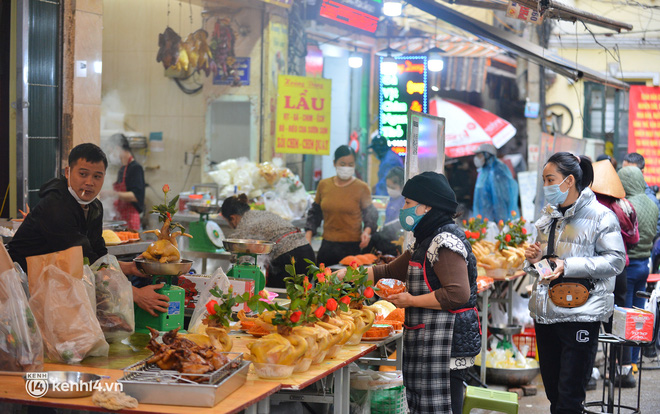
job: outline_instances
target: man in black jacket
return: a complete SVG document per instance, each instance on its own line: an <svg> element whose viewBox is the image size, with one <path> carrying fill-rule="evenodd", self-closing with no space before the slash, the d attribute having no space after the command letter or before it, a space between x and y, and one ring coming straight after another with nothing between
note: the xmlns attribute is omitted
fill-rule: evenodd
<svg viewBox="0 0 660 414"><path fill-rule="evenodd" d="M102 237L103 208L101 202L96 198L103 185L107 164L106 156L98 146L86 142L71 149L64 177L52 179L41 187L39 194L41 199L37 205L27 216L8 245L8 251L14 261L27 270L26 257L56 252L75 246L81 246L85 257L92 263L108 252ZM154 291L164 285L148 285L139 289L133 288L134 303L156 317L155 311L166 312L169 298ZM133 262L119 262L124 274L141 275Z"/></svg>

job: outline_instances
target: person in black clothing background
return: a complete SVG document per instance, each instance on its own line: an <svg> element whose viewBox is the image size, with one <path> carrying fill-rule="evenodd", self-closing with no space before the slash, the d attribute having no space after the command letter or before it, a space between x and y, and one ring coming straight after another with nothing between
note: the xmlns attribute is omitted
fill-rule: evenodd
<svg viewBox="0 0 660 414"><path fill-rule="evenodd" d="M65 169L65 177L54 178L43 185L39 193L41 200L26 217L8 245L8 251L12 259L27 270L26 257L51 253L64 250L74 246L81 246L85 257L92 263L108 253L102 236L103 206L97 197L103 185L107 164L105 153L95 144L85 143L72 148L68 158L68 165ZM163 312L167 311L169 297L154 292L164 284L158 284L133 289L133 300L137 305L156 316L156 311ZM127 275L141 275L133 262L119 262L123 273Z"/></svg>

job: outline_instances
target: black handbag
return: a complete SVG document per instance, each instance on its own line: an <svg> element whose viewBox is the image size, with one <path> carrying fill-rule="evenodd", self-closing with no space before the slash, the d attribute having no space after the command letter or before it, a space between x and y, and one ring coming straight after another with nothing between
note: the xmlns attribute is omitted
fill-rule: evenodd
<svg viewBox="0 0 660 414"><path fill-rule="evenodd" d="M550 282L549 287L549 296L551 300L556 306L570 308L582 306L587 302L590 292L595 286L592 280L588 278L578 278L564 279L563 275ZM548 254L541 259L546 259L557 258L558 256L554 255L554 241L555 235L556 219L552 220L548 241ZM555 270L556 265L552 260L547 260L552 270Z"/></svg>

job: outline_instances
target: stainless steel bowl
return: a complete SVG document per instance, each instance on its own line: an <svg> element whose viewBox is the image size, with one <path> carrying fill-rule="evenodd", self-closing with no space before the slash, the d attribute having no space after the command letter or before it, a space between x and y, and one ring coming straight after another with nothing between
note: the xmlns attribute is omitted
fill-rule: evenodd
<svg viewBox="0 0 660 414"><path fill-rule="evenodd" d="M231 253L267 254L270 253L275 243L261 240L243 239L224 239L223 243L225 250Z"/></svg>
<svg viewBox="0 0 660 414"><path fill-rule="evenodd" d="M536 367L532 368L489 368L486 369L486 379L487 383L512 386L520 386L529 384L540 372L540 368ZM475 368L479 369L479 366L475 365Z"/></svg>
<svg viewBox="0 0 660 414"><path fill-rule="evenodd" d="M74 371L48 371L48 380L48 390L44 396L54 398L76 398L90 396L94 391L97 384L101 378L99 375ZM30 381L24 376L25 382Z"/></svg>
<svg viewBox="0 0 660 414"><path fill-rule="evenodd" d="M133 259L134 262L139 270L146 275L177 276L189 272L192 265L192 260L182 259L176 263L163 263L151 261L144 259Z"/></svg>
<svg viewBox="0 0 660 414"><path fill-rule="evenodd" d="M202 214L216 214L220 212L221 206L214 204L204 204L192 203L188 203L187 208L191 211Z"/></svg>

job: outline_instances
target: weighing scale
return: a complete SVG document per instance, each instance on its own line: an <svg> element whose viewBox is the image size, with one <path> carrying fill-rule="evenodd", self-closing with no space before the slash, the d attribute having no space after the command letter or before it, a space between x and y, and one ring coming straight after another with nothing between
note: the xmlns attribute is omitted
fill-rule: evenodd
<svg viewBox="0 0 660 414"><path fill-rule="evenodd" d="M152 278L153 284L162 283L166 284L160 289L155 291L169 297L169 305L167 311L162 313L156 312L158 316L154 317L144 310L134 304L135 322L135 331L142 333L149 333L147 326L160 331L168 331L178 328L183 328L184 322L185 290L177 286L172 286L172 279L189 271L192 264L191 260L182 259L177 263L162 263L150 261L143 259L134 259L137 268L146 275Z"/></svg>
<svg viewBox="0 0 660 414"><path fill-rule="evenodd" d="M189 232L193 237L188 242L188 249L193 251L215 253L222 253L224 235L219 225L215 222L208 219L209 214L216 214L220 211L220 207L216 204L204 203L188 203L188 209L201 215L199 221L191 222L189 226Z"/></svg>
<svg viewBox="0 0 660 414"><path fill-rule="evenodd" d="M258 265L257 260L258 255L266 254L270 253L275 243L266 241L246 239L226 239L222 241L224 249L236 256L236 261L232 268L227 273L227 277L251 279L255 281L255 293L263 290L265 286L265 276Z"/></svg>

